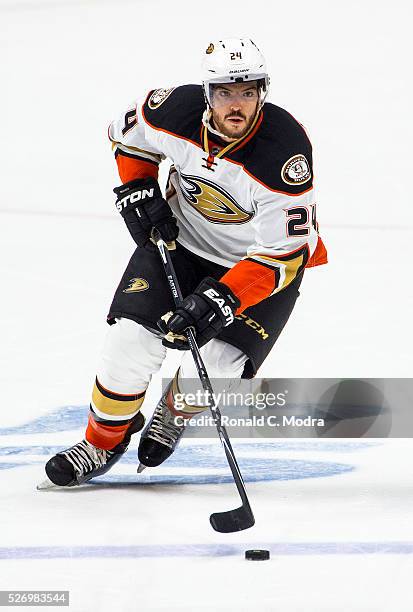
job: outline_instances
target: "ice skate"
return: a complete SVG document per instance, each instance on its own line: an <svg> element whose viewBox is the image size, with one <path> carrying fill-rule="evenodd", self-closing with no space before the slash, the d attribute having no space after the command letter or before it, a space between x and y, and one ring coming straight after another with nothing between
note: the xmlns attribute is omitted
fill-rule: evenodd
<svg viewBox="0 0 413 612"><path fill-rule="evenodd" d="M124 440L111 450L105 450L96 447L85 439L71 447L58 453L47 462L45 468L47 479L38 485L37 490L45 490L57 487L70 487L82 484L92 479L109 471L112 467L122 456L127 451L132 434L141 430L145 421L144 416L139 412L133 420L129 428L126 433Z"/></svg>
<svg viewBox="0 0 413 612"><path fill-rule="evenodd" d="M147 467L156 467L163 463L174 451L178 445L183 435L186 425L182 417L179 417L175 423L176 415L171 410L169 406L173 404L173 397L171 389L171 385L169 385L158 404L151 419L142 433L139 445L138 454L139 463L138 472L139 474Z"/></svg>

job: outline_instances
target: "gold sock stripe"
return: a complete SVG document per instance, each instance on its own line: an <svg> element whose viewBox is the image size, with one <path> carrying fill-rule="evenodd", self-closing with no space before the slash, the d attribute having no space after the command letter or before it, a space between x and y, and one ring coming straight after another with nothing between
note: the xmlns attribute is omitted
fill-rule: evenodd
<svg viewBox="0 0 413 612"><path fill-rule="evenodd" d="M127 417L129 415L137 412L141 406L144 400L144 393L139 396L132 396L135 398L127 401L123 399L114 399L115 393L110 392L111 397L104 395L95 382L92 394L92 400L93 404L97 409L101 413L113 416L123 416Z"/></svg>
<svg viewBox="0 0 413 612"><path fill-rule="evenodd" d="M180 413L186 413L184 414L194 415L204 411L208 409L208 406L200 406L190 405L186 403L184 399L179 403L183 406L178 409ZM176 373L172 382L172 393L174 397L178 393L183 394L180 390L178 384L179 368Z"/></svg>

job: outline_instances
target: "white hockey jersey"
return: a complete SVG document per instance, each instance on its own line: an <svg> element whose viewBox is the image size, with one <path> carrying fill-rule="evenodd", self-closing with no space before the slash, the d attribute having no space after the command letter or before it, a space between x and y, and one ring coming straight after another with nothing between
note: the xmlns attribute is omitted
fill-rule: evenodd
<svg viewBox="0 0 413 612"><path fill-rule="evenodd" d="M178 242L195 254L231 269L221 280L229 285L241 300L243 309L283 289L305 268L327 262L326 252L318 233L313 185L311 145L302 126L287 111L267 102L247 134L241 139L229 145L210 133L201 123L205 105L201 85L186 85L171 89L160 89L150 92L145 102L131 108L109 127L109 137L113 144L121 178L124 183L138 177L157 176L157 165L167 157L172 163L166 197L178 221L179 231Z"/></svg>

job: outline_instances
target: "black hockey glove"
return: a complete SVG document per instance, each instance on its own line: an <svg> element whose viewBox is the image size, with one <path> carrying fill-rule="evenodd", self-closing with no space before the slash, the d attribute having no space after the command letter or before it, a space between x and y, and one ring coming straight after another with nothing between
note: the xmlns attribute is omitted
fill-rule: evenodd
<svg viewBox="0 0 413 612"><path fill-rule="evenodd" d="M167 202L163 197L157 180L153 178L135 179L118 187L113 190L117 196L116 207L122 216L132 237L139 247L143 247L150 240L152 227L158 229L165 242L173 242L178 236L178 231L177 223Z"/></svg>
<svg viewBox="0 0 413 612"><path fill-rule="evenodd" d="M189 327L193 327L196 335L198 346L202 346L220 333L222 329L233 322L235 312L240 305L240 301L227 285L210 277L205 277L192 294L186 297L174 313L168 313L158 322L158 326L166 335L162 342L167 347L182 350L190 349L183 331Z"/></svg>

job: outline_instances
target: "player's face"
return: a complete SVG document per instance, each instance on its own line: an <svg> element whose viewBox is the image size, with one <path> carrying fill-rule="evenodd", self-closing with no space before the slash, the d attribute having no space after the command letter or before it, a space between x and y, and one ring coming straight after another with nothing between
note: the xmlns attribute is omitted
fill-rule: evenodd
<svg viewBox="0 0 413 612"><path fill-rule="evenodd" d="M247 84L241 83L215 85L212 92L211 102L212 104L212 118L216 129L230 139L235 140L243 137L250 127L255 117L259 100L258 88L256 82L252 82Z"/></svg>

